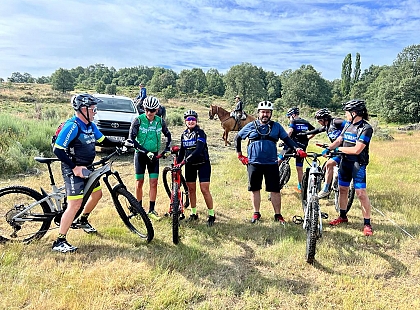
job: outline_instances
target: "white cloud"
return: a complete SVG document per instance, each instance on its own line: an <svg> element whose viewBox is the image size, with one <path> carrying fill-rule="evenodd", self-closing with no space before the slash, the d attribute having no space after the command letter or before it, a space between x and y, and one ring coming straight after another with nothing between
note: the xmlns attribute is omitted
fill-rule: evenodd
<svg viewBox="0 0 420 310"><path fill-rule="evenodd" d="M361 53L362 68L368 68L371 64L382 65L391 63L403 48L413 44L419 44L420 8L418 1L408 0L400 5L386 2L341 0L330 3L324 0L291 1L223 0L214 1L148 0L135 2L126 0L98 1L65 0L59 1L39 0L35 2L28 1L1 0L0 5L0 58L2 62L0 77L7 78L14 72L28 72L34 76L49 75L59 68L72 68L99 63L117 68L142 65L149 66L163 66L178 71L198 66L204 69L215 68L225 73L231 66L246 62L280 73L288 68L294 70L303 64L310 64L326 78L331 80L340 77L342 60L349 53Z"/></svg>

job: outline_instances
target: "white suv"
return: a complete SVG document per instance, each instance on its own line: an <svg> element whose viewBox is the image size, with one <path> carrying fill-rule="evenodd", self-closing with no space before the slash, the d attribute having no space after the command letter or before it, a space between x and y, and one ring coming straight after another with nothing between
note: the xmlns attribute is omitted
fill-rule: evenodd
<svg viewBox="0 0 420 310"><path fill-rule="evenodd" d="M97 113L94 119L94 122L102 133L106 136L115 138L119 140L125 140L128 136L129 130L131 123L138 115L138 113L134 103L131 98L122 96L99 94L94 94L94 96L102 100L102 102L97 105Z"/></svg>

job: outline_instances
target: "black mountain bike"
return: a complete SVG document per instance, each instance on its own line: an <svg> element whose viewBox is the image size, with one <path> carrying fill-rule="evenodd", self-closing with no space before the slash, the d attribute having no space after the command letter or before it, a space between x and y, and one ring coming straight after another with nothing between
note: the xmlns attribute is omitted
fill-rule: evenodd
<svg viewBox="0 0 420 310"><path fill-rule="evenodd" d="M173 157L173 161L170 167L164 167L162 173L162 177L165 190L167 194L170 199L170 205L168 213L166 213L166 216L170 216L172 219L172 227L173 243L178 245L179 241L179 234L180 220L185 219L184 211L189 205L189 193L187 185L184 177L182 173L181 167L177 167L177 157L179 150L179 146L172 146L171 150L171 154Z"/></svg>
<svg viewBox="0 0 420 310"><path fill-rule="evenodd" d="M60 160L56 158L49 158L35 157L36 161L47 165L52 189L49 194L41 187L41 193L31 188L24 186L10 186L0 189L0 242L11 241L29 242L43 237L50 228L52 220L59 227L61 218L67 206L67 198L64 184L57 188L51 168L52 163ZM111 195L118 214L127 227L141 238L150 242L154 236L154 232L152 224L146 213L135 197L128 191L117 171L112 170L113 157L123 154L126 149L117 147L115 151L89 166L93 171L87 174L88 180L84 191L82 205L76 215L75 219L80 215L93 190L101 177L106 185ZM113 180L114 185L111 185L110 179L111 175Z"/></svg>

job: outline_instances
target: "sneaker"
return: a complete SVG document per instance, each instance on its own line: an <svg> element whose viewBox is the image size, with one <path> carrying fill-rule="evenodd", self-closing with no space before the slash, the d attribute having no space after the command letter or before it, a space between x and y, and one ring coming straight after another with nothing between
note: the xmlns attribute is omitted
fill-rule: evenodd
<svg viewBox="0 0 420 310"><path fill-rule="evenodd" d="M194 221L198 220L198 214L190 214L190 216L188 220L189 221Z"/></svg>
<svg viewBox="0 0 420 310"><path fill-rule="evenodd" d="M52 250L55 251L63 253L71 252L75 252L78 248L69 244L67 241L68 240L59 241L61 240L58 240L54 241L52 246Z"/></svg>
<svg viewBox="0 0 420 310"><path fill-rule="evenodd" d="M330 192L331 191L325 191L323 190L318 193L318 198L320 199L327 198L329 196Z"/></svg>
<svg viewBox="0 0 420 310"><path fill-rule="evenodd" d="M215 216L210 216L210 214L207 221L207 225L210 226L208 227L213 226L214 223L216 218Z"/></svg>
<svg viewBox="0 0 420 310"><path fill-rule="evenodd" d="M301 188L297 187L294 187L294 189L297 193L301 193Z"/></svg>
<svg viewBox="0 0 420 310"><path fill-rule="evenodd" d="M346 223L348 222L348 218L343 218L339 217L329 223L332 226L336 226L342 223Z"/></svg>
<svg viewBox="0 0 420 310"><path fill-rule="evenodd" d="M373 230L371 225L364 225L363 233L365 236L369 236L373 235Z"/></svg>
<svg viewBox="0 0 420 310"><path fill-rule="evenodd" d="M86 221L87 222L81 222L78 218L76 222L73 222L72 226L76 228L77 229L83 229L86 233L90 234L91 233L97 233L97 231L90 223Z"/></svg>
<svg viewBox="0 0 420 310"><path fill-rule="evenodd" d="M274 216L274 220L275 222L279 222L283 224L285 223L285 221L281 214L275 214Z"/></svg>
<svg viewBox="0 0 420 310"><path fill-rule="evenodd" d="M261 215L259 212L254 212L253 216L251 220L251 223L256 223L259 219L260 221Z"/></svg>
<svg viewBox="0 0 420 310"><path fill-rule="evenodd" d="M148 213L148 217L153 220L159 221L162 218L158 216L158 213L154 210L153 210Z"/></svg>

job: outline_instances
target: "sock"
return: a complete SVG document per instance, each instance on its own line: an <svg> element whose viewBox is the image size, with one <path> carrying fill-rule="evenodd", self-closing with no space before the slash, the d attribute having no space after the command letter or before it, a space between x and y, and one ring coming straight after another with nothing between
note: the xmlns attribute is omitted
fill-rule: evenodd
<svg viewBox="0 0 420 310"><path fill-rule="evenodd" d="M370 221L370 217L369 219L364 218L364 225L371 225Z"/></svg>
<svg viewBox="0 0 420 310"><path fill-rule="evenodd" d="M196 214L197 212L197 208L195 207L193 208L191 208L191 214Z"/></svg>
<svg viewBox="0 0 420 310"><path fill-rule="evenodd" d="M149 212L150 212L154 211L155 207L155 203L157 202L154 201L150 201L149 206Z"/></svg>
<svg viewBox="0 0 420 310"><path fill-rule="evenodd" d="M341 210L340 208L340 217L344 219L348 218L347 217L346 213L348 212L345 210Z"/></svg>
<svg viewBox="0 0 420 310"><path fill-rule="evenodd" d="M58 239L56 240L62 241L66 240L66 234L63 234L59 233L58 235Z"/></svg>
<svg viewBox="0 0 420 310"><path fill-rule="evenodd" d="M302 184L298 183L297 188L299 190L301 190L301 185Z"/></svg>
<svg viewBox="0 0 420 310"><path fill-rule="evenodd" d="M329 186L330 184L325 183L324 186L323 190L324 192L328 192L329 188Z"/></svg>
<svg viewBox="0 0 420 310"><path fill-rule="evenodd" d="M214 216L214 209L208 209L208 212L209 216Z"/></svg>
<svg viewBox="0 0 420 310"><path fill-rule="evenodd" d="M85 223L86 223L89 215L89 213L83 213L80 218L80 222Z"/></svg>

